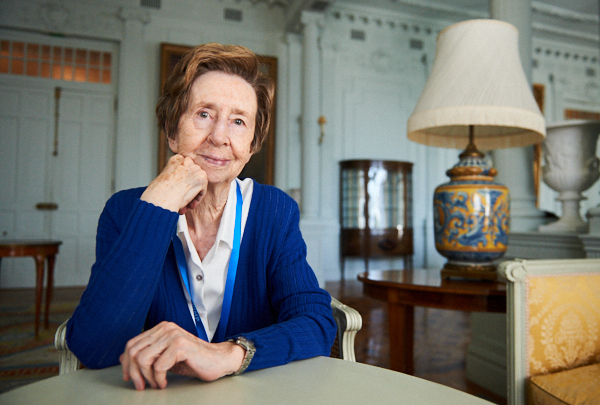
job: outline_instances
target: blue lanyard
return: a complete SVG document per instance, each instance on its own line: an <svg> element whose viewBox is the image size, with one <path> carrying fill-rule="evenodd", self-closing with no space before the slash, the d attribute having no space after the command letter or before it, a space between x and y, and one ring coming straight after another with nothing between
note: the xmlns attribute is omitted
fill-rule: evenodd
<svg viewBox="0 0 600 405"><path fill-rule="evenodd" d="M233 244L228 269L221 314L217 330L218 334L216 342L221 342L225 340L225 334L229 317L239 257L241 241L241 229L242 207L243 201L240 186L236 180L236 194L237 198L236 205L236 212ZM182 244L177 234L172 238L177 262L182 278L191 300L196 328L198 337L208 342L208 338L200 317L193 301L193 296L190 286L186 259Z"/></svg>

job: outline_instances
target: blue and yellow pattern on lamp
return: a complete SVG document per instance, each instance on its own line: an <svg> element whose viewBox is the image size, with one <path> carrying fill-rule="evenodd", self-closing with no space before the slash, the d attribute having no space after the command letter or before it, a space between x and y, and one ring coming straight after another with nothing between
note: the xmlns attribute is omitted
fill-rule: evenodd
<svg viewBox="0 0 600 405"><path fill-rule="evenodd" d="M502 257L507 249L509 226L509 199L508 188L493 180L497 171L489 165L480 154L461 156L460 162L447 172L450 181L437 187L434 194L434 220L435 246L439 253L449 260L442 271L442 278L457 277L496 280L496 273L493 261Z"/></svg>

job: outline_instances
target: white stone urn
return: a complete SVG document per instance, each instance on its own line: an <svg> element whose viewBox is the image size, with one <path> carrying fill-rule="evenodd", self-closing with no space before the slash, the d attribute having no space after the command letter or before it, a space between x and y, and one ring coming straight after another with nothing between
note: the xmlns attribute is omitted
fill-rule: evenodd
<svg viewBox="0 0 600 405"><path fill-rule="evenodd" d="M581 218L579 211L579 202L585 198L581 193L591 187L600 176L599 160L596 156L596 145L600 130L600 121L592 120L570 120L548 126L546 138L543 142L544 158L544 165L542 169L544 182L551 188L559 193L557 198L562 204L562 215L558 221L538 227L541 232L573 233L586 233L588 229L587 223Z"/></svg>

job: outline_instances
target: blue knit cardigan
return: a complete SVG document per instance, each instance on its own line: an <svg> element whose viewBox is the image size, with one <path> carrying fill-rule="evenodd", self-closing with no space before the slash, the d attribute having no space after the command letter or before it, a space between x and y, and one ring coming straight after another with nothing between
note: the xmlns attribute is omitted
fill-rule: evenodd
<svg viewBox="0 0 600 405"><path fill-rule="evenodd" d="M179 215L139 199L145 188L121 191L109 199L100 217L97 231L96 258L87 287L76 310L67 325L67 343L70 350L89 368L103 368L117 364L128 340L163 321L173 322L195 335L196 331L181 284L172 243ZM225 335L226 339L241 335L253 341L257 350L248 370L253 370L285 364L291 361L322 355L328 356L335 337L335 327L328 293L319 288L315 275L306 260L306 246L300 233L298 205L287 194L273 187L254 183L253 197L243 235L230 315Z"/></svg>

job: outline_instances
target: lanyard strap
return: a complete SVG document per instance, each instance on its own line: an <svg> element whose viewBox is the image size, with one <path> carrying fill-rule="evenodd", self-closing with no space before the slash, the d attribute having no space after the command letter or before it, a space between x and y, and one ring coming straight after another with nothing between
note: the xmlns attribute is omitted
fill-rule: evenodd
<svg viewBox="0 0 600 405"><path fill-rule="evenodd" d="M219 324L217 328L217 342L222 342L225 338L225 334L230 312L233 293L239 258L241 239L241 227L242 207L243 201L240 186L236 180L236 195L237 199L236 204L236 212L233 244L228 269L221 313ZM176 233L173 238L173 242L177 263L185 286L189 294L193 310L195 324L198 337L208 342L208 338L203 324L194 303L193 295L190 287L188 270L182 243Z"/></svg>

